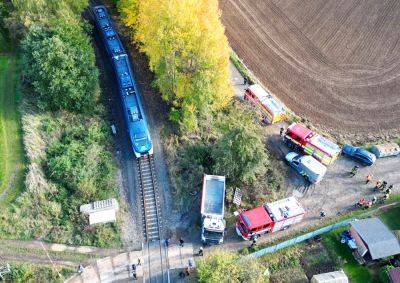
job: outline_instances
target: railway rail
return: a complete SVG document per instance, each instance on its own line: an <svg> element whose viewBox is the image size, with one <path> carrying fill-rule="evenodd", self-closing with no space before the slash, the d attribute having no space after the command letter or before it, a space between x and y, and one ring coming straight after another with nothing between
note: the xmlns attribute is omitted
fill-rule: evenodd
<svg viewBox="0 0 400 283"><path fill-rule="evenodd" d="M162 228L161 217L160 198L157 185L157 181L155 172L154 159L153 155L146 155L137 160L138 170L139 184L141 195L142 214L144 238L144 257L146 258L147 266L144 270L144 282L170 282L169 273L168 250L163 244L162 237Z"/></svg>

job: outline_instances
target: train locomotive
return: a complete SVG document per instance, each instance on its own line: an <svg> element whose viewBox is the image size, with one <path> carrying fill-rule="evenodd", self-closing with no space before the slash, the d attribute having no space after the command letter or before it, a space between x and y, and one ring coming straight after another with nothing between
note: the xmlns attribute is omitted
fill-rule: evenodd
<svg viewBox="0 0 400 283"><path fill-rule="evenodd" d="M92 8L95 24L101 36L113 66L116 76L118 84L118 90L124 114L124 118L132 147L134 153L137 158L144 156L153 154L153 147L145 114L143 109L139 90L135 81L128 57L105 6L100 5Z"/></svg>

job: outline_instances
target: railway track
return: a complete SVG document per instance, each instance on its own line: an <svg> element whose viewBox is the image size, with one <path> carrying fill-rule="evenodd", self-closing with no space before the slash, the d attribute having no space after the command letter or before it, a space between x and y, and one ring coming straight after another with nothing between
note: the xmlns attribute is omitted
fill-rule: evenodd
<svg viewBox="0 0 400 283"><path fill-rule="evenodd" d="M143 252L146 259L147 266L144 269L144 282L170 282L169 273L168 252L167 248L163 245L160 200L155 172L153 155L149 155L138 159L137 163L138 167L139 183L141 195L142 214L144 238L145 239Z"/></svg>

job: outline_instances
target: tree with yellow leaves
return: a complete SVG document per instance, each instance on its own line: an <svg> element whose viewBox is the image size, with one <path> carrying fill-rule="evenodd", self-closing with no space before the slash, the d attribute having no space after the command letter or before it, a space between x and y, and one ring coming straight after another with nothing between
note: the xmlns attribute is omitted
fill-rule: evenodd
<svg viewBox="0 0 400 283"><path fill-rule="evenodd" d="M147 54L151 70L156 74L156 83L164 99L171 104L170 117L173 121L180 122L184 128L192 130L196 128L200 119L226 106L233 96L233 91L229 78L229 49L227 40L224 34L224 29L220 21L220 15L218 7L218 0L119 0L119 8L123 22L132 32L132 39L139 44L141 50Z"/></svg>

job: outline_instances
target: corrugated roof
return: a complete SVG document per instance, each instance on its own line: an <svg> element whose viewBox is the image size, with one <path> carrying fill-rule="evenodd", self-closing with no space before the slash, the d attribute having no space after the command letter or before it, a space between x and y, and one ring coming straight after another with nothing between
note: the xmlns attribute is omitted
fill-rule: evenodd
<svg viewBox="0 0 400 283"><path fill-rule="evenodd" d="M337 271L326 273L315 275L313 277L311 281L311 282L326 283L349 283L347 275L341 270L342 271Z"/></svg>
<svg viewBox="0 0 400 283"><path fill-rule="evenodd" d="M356 221L350 224L368 246L369 251L372 259L377 259L386 257L398 254L400 254L400 245L398 240L394 234L389 230L387 226L383 224L381 220L377 218L369 218Z"/></svg>

